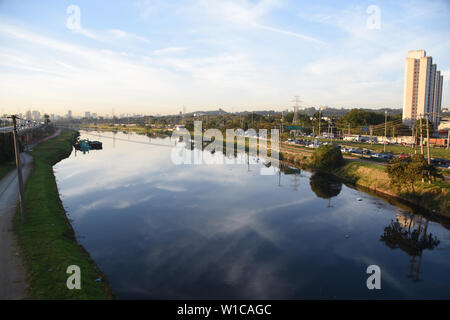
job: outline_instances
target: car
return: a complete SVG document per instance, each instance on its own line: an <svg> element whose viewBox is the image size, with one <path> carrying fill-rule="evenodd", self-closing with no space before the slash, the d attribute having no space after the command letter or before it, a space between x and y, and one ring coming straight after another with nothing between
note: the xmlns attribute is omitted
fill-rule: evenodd
<svg viewBox="0 0 450 320"><path fill-rule="evenodd" d="M371 158L380 159L382 158L382 155L378 153L371 153L370 156Z"/></svg>
<svg viewBox="0 0 450 320"><path fill-rule="evenodd" d="M409 157L409 155L404 153L401 153L399 156L400 159L405 159Z"/></svg>
<svg viewBox="0 0 450 320"><path fill-rule="evenodd" d="M386 153L380 153L381 158L383 159L392 160L394 158L392 154Z"/></svg>
<svg viewBox="0 0 450 320"><path fill-rule="evenodd" d="M446 168L450 166L450 162L448 160L440 158L433 158L435 159L431 159L431 164L435 166L444 167Z"/></svg>

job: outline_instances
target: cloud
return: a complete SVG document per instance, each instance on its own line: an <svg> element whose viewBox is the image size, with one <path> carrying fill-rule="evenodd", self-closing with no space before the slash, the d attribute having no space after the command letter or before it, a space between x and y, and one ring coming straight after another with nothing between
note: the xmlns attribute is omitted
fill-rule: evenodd
<svg viewBox="0 0 450 320"><path fill-rule="evenodd" d="M114 39L134 39L139 40L145 42L150 42L147 38L131 33L118 29L110 29L112 30L108 30L108 33L112 35Z"/></svg>
<svg viewBox="0 0 450 320"><path fill-rule="evenodd" d="M320 44L324 44L324 42L316 38L300 33L271 26L263 22L265 16L269 14L272 10L280 5L280 0L261 0L255 4L248 1L229 1L207 0L199 0L197 6L205 12L207 16L217 18L242 28L251 28L260 29L295 37L304 40Z"/></svg>
<svg viewBox="0 0 450 320"><path fill-rule="evenodd" d="M95 31L81 27L77 28L70 29L73 34L79 34L94 40L104 42L108 42L114 40L137 40L147 43L151 42L147 38L131 33L125 31L120 29L110 29L106 31Z"/></svg>
<svg viewBox="0 0 450 320"><path fill-rule="evenodd" d="M165 48L156 50L153 51L153 54L158 56L163 55L178 53L184 52L186 48L182 47L167 47L169 48Z"/></svg>

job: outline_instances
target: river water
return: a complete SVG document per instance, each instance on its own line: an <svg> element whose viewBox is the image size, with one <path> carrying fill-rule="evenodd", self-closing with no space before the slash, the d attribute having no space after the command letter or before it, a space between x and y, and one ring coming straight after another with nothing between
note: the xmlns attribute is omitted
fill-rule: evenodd
<svg viewBox="0 0 450 320"><path fill-rule="evenodd" d="M73 151L70 157L55 165L54 170L61 198L79 241L87 250L105 274L118 298L164 299L383 299L450 298L450 228L423 217L420 211L354 189L329 176L283 167L280 174L261 176L260 171L264 161L231 165L208 165L176 164L171 160L172 142L168 139L121 133L81 131L81 137L103 141L103 150L92 150L87 153ZM366 272L369 265L378 265L381 272L381 289L368 290L366 282L370 275Z"/></svg>

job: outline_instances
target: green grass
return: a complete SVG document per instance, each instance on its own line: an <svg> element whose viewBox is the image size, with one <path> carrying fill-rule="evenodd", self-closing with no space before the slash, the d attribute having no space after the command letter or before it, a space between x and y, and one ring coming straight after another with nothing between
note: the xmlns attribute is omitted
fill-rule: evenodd
<svg viewBox="0 0 450 320"><path fill-rule="evenodd" d="M1 179L14 169L16 168L15 164L12 162L10 163L5 163L0 165L0 179Z"/></svg>
<svg viewBox="0 0 450 320"><path fill-rule="evenodd" d="M15 230L25 259L25 263L28 274L29 290L29 296L33 299L106 299L113 298L108 283L85 249L77 243L74 232L67 218L60 199L52 168L54 164L70 155L72 148L72 143L75 132L67 129L58 136L37 146L31 153L34 159L34 168L25 186L25 196L27 203L27 211L28 219L24 224L20 217L20 207L15 220ZM81 270L81 290L69 290L65 284L69 276L66 271L69 265L78 265ZM96 282L96 278L102 278L102 282Z"/></svg>

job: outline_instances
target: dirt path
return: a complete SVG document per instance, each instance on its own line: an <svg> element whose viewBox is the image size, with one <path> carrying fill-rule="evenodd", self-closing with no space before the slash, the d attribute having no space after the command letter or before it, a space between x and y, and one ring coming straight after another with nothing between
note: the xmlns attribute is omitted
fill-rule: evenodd
<svg viewBox="0 0 450 320"><path fill-rule="evenodd" d="M18 194L18 188L17 170L13 170L0 181L0 300L14 300L26 298L26 291L27 287L26 278L26 273L18 244L13 229L13 218L17 210ZM25 183L31 172L33 164L33 160L32 156L26 153L22 153L21 158L23 167L22 172ZM39 141L38 143L48 140L59 134L61 130L57 130L54 134ZM38 144L34 143L31 148Z"/></svg>

